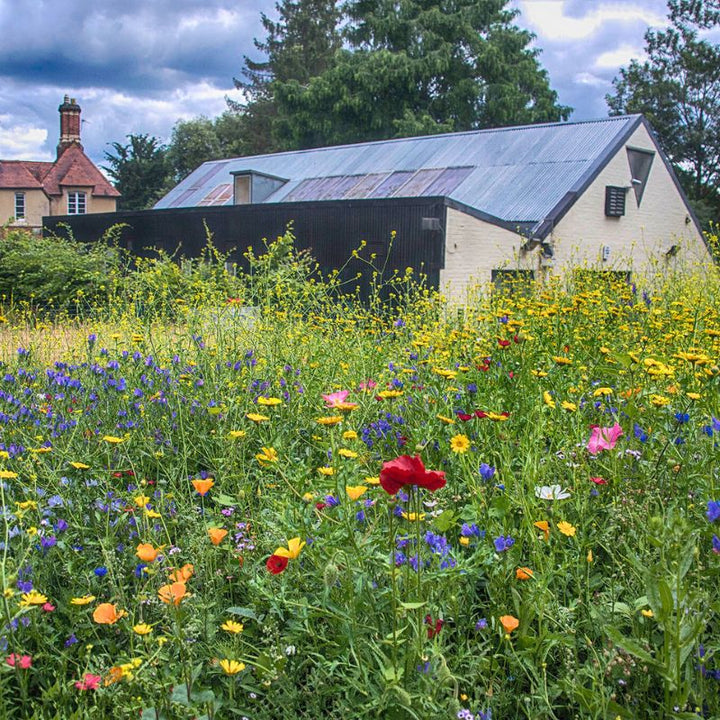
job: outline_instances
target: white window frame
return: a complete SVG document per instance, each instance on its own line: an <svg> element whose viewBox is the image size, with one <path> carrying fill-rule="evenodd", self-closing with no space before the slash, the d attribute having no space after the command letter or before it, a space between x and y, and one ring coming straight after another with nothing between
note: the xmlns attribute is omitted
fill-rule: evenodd
<svg viewBox="0 0 720 720"><path fill-rule="evenodd" d="M15 220L24 220L26 217L26 198L24 192L15 192L14 208L15 208L14 214Z"/></svg>
<svg viewBox="0 0 720 720"><path fill-rule="evenodd" d="M87 200L86 193L81 191L68 192L68 197L67 213L68 215L83 214L87 214Z"/></svg>

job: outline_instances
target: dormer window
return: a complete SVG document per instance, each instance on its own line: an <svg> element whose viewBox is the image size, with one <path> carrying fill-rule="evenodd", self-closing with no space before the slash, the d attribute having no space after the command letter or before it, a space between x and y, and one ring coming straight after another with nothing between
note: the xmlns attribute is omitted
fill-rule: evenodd
<svg viewBox="0 0 720 720"><path fill-rule="evenodd" d="M268 198L287 182L286 179L250 170L231 172L234 177L233 188L233 204L237 205L261 203Z"/></svg>
<svg viewBox="0 0 720 720"><path fill-rule="evenodd" d="M86 214L86 192L68 192L68 210L67 208L68 215L82 214Z"/></svg>

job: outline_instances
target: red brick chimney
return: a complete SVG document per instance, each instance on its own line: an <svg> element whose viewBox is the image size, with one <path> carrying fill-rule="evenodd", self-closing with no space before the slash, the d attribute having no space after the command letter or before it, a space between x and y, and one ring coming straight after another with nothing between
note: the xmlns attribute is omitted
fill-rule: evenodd
<svg viewBox="0 0 720 720"><path fill-rule="evenodd" d="M65 95L63 104L59 106L60 120L60 137L57 149L57 158L72 144L76 144L82 149L80 141L80 132L81 122L80 118L81 110L75 99Z"/></svg>

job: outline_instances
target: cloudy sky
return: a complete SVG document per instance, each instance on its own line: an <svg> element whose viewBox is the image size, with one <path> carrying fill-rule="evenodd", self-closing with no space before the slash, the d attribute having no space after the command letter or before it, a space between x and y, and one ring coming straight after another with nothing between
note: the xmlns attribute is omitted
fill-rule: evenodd
<svg viewBox="0 0 720 720"><path fill-rule="evenodd" d="M112 141L124 141L130 133L149 133L167 142L175 121L201 115L216 116L226 108L225 97L239 98L231 79L240 73L244 54L257 58L252 38L263 37L259 11L273 12L274 0L151 0L60 0L23 0L19 11L20 0L0 0L0 159L53 160L59 132L58 108L65 94L75 97L82 108L82 141L89 156L100 165ZM579 120L607 116L604 98L619 67L642 55L644 33L648 27L665 25L666 0L510 0L522 12L516 23L536 33L536 46L542 49L541 60L562 103L575 107L572 119Z"/></svg>

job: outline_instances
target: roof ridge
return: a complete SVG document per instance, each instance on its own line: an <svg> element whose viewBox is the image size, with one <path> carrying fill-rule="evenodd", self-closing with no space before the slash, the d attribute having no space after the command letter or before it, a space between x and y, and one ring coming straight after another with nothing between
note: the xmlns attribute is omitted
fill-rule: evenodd
<svg viewBox="0 0 720 720"><path fill-rule="evenodd" d="M507 126L434 134L349 143L344 144L278 152L247 156L240 156L205 162L206 165L280 156L322 152L356 147L362 145L366 146L413 141L425 141L435 139L492 133L519 131L531 128L564 127L605 122L613 122L634 120L642 116L639 114L627 114L629 115L611 116L601 118L571 121L558 121L543 123Z"/></svg>

